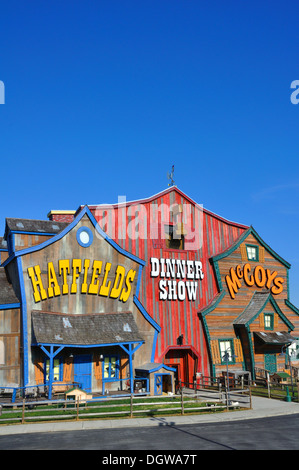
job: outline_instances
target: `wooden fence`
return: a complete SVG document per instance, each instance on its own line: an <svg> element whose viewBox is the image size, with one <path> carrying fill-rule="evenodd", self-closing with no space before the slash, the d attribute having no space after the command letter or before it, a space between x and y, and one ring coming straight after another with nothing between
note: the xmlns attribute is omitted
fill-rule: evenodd
<svg viewBox="0 0 299 470"><path fill-rule="evenodd" d="M199 390L195 393L191 394L186 394L182 388L180 395L171 395L160 398L148 396L140 396L132 395L127 398L109 398L97 401L93 400L83 402L79 399L75 400L59 400L51 402L46 405L45 402L29 401L24 400L20 403L8 404L2 407L0 420L0 424L5 424L39 422L62 420L97 419L110 418L110 419L123 417L131 418L139 416L176 415L207 413L230 410L238 408L251 408L251 397L249 389L239 391L235 390L225 395L219 395L218 391L210 390L206 396L202 396ZM202 390L202 393L207 393L207 390Z"/></svg>

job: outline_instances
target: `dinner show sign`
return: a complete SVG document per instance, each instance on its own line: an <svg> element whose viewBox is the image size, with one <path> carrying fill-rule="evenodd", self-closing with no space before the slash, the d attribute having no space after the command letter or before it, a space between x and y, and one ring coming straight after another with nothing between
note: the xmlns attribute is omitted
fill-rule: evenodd
<svg viewBox="0 0 299 470"><path fill-rule="evenodd" d="M152 258L150 259L151 265L151 272L150 274L152 278L159 278L159 300L178 300L182 301L188 298L188 300L196 300L198 288L198 281L201 281L205 277L202 268L202 263L199 261L162 258Z"/></svg>

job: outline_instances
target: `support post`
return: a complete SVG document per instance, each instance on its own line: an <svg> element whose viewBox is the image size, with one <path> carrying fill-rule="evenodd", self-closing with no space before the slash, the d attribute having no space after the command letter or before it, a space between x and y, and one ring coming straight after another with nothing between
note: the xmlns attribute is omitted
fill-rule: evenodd
<svg viewBox="0 0 299 470"><path fill-rule="evenodd" d="M130 380L130 390L131 396L134 392L134 381L133 372L132 355L132 346L133 345L129 344L129 362Z"/></svg>
<svg viewBox="0 0 299 470"><path fill-rule="evenodd" d="M24 424L25 420L25 399L23 399L22 410L22 424Z"/></svg>
<svg viewBox="0 0 299 470"><path fill-rule="evenodd" d="M54 357L65 347L63 346L58 346L55 352L54 349L55 345L50 345L50 350L49 352L43 344L41 348L47 356L49 359L49 373L48 392L48 398L51 399L52 397L52 387L53 379L54 373L53 375L54 370L53 366L54 362Z"/></svg>
<svg viewBox="0 0 299 470"><path fill-rule="evenodd" d="M132 358L134 353L140 348L143 343L144 342L139 342L134 348L134 344L130 343L127 345L126 346L123 342L119 344L124 351L128 354L129 358L129 365L130 383L130 393L133 394L134 392L134 386L133 367L133 363Z"/></svg>
<svg viewBox="0 0 299 470"><path fill-rule="evenodd" d="M48 398L51 399L52 397L52 386L54 374L53 367L54 362L53 359L53 346L50 346L49 364L49 391Z"/></svg>

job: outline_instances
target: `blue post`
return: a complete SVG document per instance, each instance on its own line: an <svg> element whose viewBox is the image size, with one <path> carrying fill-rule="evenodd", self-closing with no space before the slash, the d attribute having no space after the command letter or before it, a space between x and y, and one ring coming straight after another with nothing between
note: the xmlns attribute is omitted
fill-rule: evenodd
<svg viewBox="0 0 299 470"><path fill-rule="evenodd" d="M54 358L53 351L53 346L50 346L49 363L49 389L48 398L51 399L52 397L52 391L53 373L53 356Z"/></svg>
<svg viewBox="0 0 299 470"><path fill-rule="evenodd" d="M134 390L134 380L133 375L132 358L132 346L133 345L129 344L129 361L130 379L130 393L133 394Z"/></svg>
<svg viewBox="0 0 299 470"><path fill-rule="evenodd" d="M54 351L54 345L50 345L50 352L48 352L45 346L41 344L41 348L49 359L49 380L48 385L49 389L48 394L48 398L51 399L52 397L52 392L53 374L54 370L53 365L53 360L56 355L65 347L63 346L58 346L55 352Z"/></svg>

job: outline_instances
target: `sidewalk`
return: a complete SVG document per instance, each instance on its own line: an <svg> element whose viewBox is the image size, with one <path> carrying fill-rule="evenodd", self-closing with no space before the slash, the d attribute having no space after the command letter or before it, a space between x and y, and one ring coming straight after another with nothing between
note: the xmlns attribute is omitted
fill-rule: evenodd
<svg viewBox="0 0 299 470"><path fill-rule="evenodd" d="M223 422L248 419L255 419L259 418L293 414L299 413L299 403L290 403L266 398L252 397L252 410L233 411L218 413L211 413L202 415L175 416L151 418L133 418L109 420L85 420L63 422L41 423L10 425L4 425L0 426L0 435L31 433L69 431L80 430L114 428L154 426L171 426L187 424L193 424Z"/></svg>

